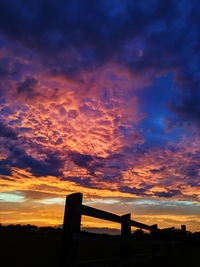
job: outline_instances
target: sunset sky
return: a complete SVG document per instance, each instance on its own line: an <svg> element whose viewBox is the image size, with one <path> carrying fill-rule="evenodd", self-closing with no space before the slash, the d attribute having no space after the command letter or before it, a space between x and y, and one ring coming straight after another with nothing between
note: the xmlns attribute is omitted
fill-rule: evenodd
<svg viewBox="0 0 200 267"><path fill-rule="evenodd" d="M133 219L150 225L157 223L160 228L186 224L189 231L200 231L200 18L200 2L196 0L108 0L0 0L0 223L47 225L62 225L65 196L71 193L80 192L84 193L84 204L121 215L131 212ZM119 225L90 218L84 217L82 227L119 228Z"/></svg>

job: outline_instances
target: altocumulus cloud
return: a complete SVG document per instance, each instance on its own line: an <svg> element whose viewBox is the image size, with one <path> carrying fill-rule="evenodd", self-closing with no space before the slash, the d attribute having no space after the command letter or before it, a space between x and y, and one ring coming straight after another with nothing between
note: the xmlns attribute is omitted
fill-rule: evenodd
<svg viewBox="0 0 200 267"><path fill-rule="evenodd" d="M199 103L200 89L199 85L200 39L199 33L200 25L198 17L200 6L199 1L163 1L159 0L143 1L120 0L114 1L86 1L77 0L73 1L55 0L33 1L9 0L0 2L0 149L0 172L4 179L9 179L17 169L32 175L32 179L51 176L56 177L58 182L67 184L71 182L78 187L107 190L124 194L175 199L188 199L199 201ZM150 105L149 91L154 97L161 92L164 97L157 97L156 107Z"/></svg>

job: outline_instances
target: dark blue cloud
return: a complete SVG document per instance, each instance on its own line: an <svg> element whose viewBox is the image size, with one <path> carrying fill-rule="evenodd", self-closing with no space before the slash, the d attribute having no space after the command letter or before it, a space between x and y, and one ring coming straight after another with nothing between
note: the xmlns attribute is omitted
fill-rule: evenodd
<svg viewBox="0 0 200 267"><path fill-rule="evenodd" d="M0 160L0 175L11 176L12 172L11 167L9 163L10 163L9 160L3 159L5 160ZM7 179L5 176L3 179Z"/></svg>
<svg viewBox="0 0 200 267"><path fill-rule="evenodd" d="M6 123L0 122L0 136L10 139L17 139L17 134L18 136L17 132L10 127L5 124Z"/></svg>
<svg viewBox="0 0 200 267"><path fill-rule="evenodd" d="M10 153L9 157L5 160L6 164L6 166L10 166L7 168L16 167L21 169L25 169L33 175L37 177L44 176L61 176L62 174L62 169L64 165L64 161L60 159L58 155L54 152L54 153L49 152L45 154L45 159L38 159L26 154L25 150L20 148L16 145L10 145L8 146ZM11 174L6 174L9 175Z"/></svg>
<svg viewBox="0 0 200 267"><path fill-rule="evenodd" d="M4 106L0 111L0 114L5 116L10 115L15 113L7 106Z"/></svg>
<svg viewBox="0 0 200 267"><path fill-rule="evenodd" d="M170 190L166 192L157 192L153 193L156 194L154 195L158 197L169 198L179 195L181 195L181 191L177 190Z"/></svg>
<svg viewBox="0 0 200 267"><path fill-rule="evenodd" d="M155 173L159 173L166 169L166 167L162 167L158 169L151 169L150 172L154 174Z"/></svg>
<svg viewBox="0 0 200 267"><path fill-rule="evenodd" d="M144 187L138 188L125 186L121 186L119 189L119 191L124 193L128 193L140 196L145 196L149 194L146 194L146 192L148 188Z"/></svg>
<svg viewBox="0 0 200 267"><path fill-rule="evenodd" d="M91 162L93 161L93 157L89 155L76 153L71 152L70 155L70 156L75 164L81 167L83 167L87 169L88 168L89 168L90 161Z"/></svg>
<svg viewBox="0 0 200 267"><path fill-rule="evenodd" d="M5 160L0 160L0 175L10 176L12 173L11 169L7 163L9 163Z"/></svg>
<svg viewBox="0 0 200 267"><path fill-rule="evenodd" d="M158 92L155 98L162 102L164 98L172 99L169 110L175 114L175 119L169 116L162 106L150 111L151 118L155 119L155 113L168 117L172 125L178 126L190 123L198 124L200 91L199 86L199 79L200 56L199 52L200 42L200 24L199 17L200 6L199 2L186 0L181 2L157 0L146 1L136 0L101 1L79 0L72 1L54 0L34 1L9 0L0 2L0 34L7 39L6 46L11 41L22 45L40 56L41 61L52 75L64 75L71 78L80 79L80 71L88 69L93 69L109 62L115 62L128 68L132 73L141 75L148 71L152 72L153 76L171 73L177 86L181 91L178 102L176 94L169 94L168 89L163 87L163 99ZM18 84L17 91L20 95L26 93L26 97L36 96L35 87L38 81L32 77L27 77ZM0 60L0 76L4 77L11 72L7 58ZM164 129L153 120L154 125L162 135ZM155 141L155 133L151 133L152 137ZM1 46L5 46L5 42L1 41Z"/></svg>
<svg viewBox="0 0 200 267"><path fill-rule="evenodd" d="M51 58L56 59L53 55L57 55L63 51L72 49L78 53L78 58L72 55L62 62L62 58L59 58L59 62L62 67L62 71L72 75L81 68L90 67L112 60L116 60L128 66L135 72L140 72L145 69L156 68L159 70L176 66L181 64L179 56L183 49L183 41L187 40L187 28L184 24L186 18L182 14L186 7L174 3L174 1L150 1L146 2L125 0L125 1L95 1L86 0L66 1L61 0L29 1L25 2L8 0L0 3L0 32L5 36L10 39L19 41L28 47L46 55L51 52ZM134 42L139 40L145 45L145 54L140 58L136 56L138 47ZM51 70L56 73L60 70L56 65ZM133 57L130 53L130 48L133 40L132 51ZM184 23L178 22L180 17Z"/></svg>
<svg viewBox="0 0 200 267"><path fill-rule="evenodd" d="M8 70L5 62L3 62L5 61L1 59L0 62L0 78L3 78L7 76L8 74Z"/></svg>
<svg viewBox="0 0 200 267"><path fill-rule="evenodd" d="M99 185L95 185L93 179L93 177L79 177L70 176L66 177L63 177L59 180L64 181L71 181L77 184L78 185L88 188L99 189L101 189L101 186Z"/></svg>
<svg viewBox="0 0 200 267"><path fill-rule="evenodd" d="M60 171L59 170L62 165L60 161L54 156L52 156L48 155L48 159L43 161L36 159L30 156L22 156L22 157L17 159L17 160L14 164L17 168L18 166L25 169L29 169L30 167L30 171L33 175L38 177L43 176L48 176L50 175L55 176L59 176L63 173Z"/></svg>
<svg viewBox="0 0 200 267"><path fill-rule="evenodd" d="M25 97L29 98L33 98L37 96L38 95L35 90L36 86L37 86L38 82L34 77L28 77L30 76L26 77L24 81L23 82L19 82L16 89L18 94L21 95L25 95Z"/></svg>

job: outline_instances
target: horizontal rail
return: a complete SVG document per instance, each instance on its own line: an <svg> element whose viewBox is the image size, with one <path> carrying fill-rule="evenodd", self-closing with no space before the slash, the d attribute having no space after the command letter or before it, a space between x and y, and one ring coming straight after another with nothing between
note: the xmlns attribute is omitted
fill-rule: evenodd
<svg viewBox="0 0 200 267"><path fill-rule="evenodd" d="M130 222L131 226L132 226L143 229L148 230L152 230L153 228L153 227L139 222L131 220Z"/></svg>
<svg viewBox="0 0 200 267"><path fill-rule="evenodd" d="M83 205L82 206L81 213L84 215L93 217L101 219L115 222L120 223L122 222L122 220L121 216L111 213L104 211L91 207Z"/></svg>
<svg viewBox="0 0 200 267"><path fill-rule="evenodd" d="M153 228L153 226L151 226L132 220L126 220L122 217L118 215L108 212L91 207L84 205L82 205L81 211L82 215L84 215L93 217L101 219L115 222L120 223L124 223L129 224L132 226L143 229L148 230L152 230Z"/></svg>
<svg viewBox="0 0 200 267"><path fill-rule="evenodd" d="M150 226L130 219L131 215L130 213L120 216L115 214L91 207L82 204L83 194L81 193L75 193L67 196L66 201L64 217L63 225L62 248L62 257L61 262L62 266L77 266L77 260L78 258L76 253L78 249L77 248L81 226L81 216L84 215L97 218L114 222L121 224L121 238L122 236L121 255L125 258L131 256L131 238L131 226L151 231L160 232L162 231L157 227L157 224ZM186 234L186 226L182 224L181 228L182 232ZM67 251L67 257L65 256Z"/></svg>

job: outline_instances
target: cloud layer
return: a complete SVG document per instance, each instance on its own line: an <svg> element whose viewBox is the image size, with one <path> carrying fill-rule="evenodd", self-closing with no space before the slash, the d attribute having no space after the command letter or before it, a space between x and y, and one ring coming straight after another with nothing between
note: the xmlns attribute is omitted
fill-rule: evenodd
<svg viewBox="0 0 200 267"><path fill-rule="evenodd" d="M161 207L165 201L188 201L198 204L200 200L199 127L199 65L200 23L198 17L200 6L199 2L185 0L180 2L155 0L147 1L131 1L127 0L107 1L68 1L58 0L33 1L9 0L0 2L0 191L5 194L22 194L30 205L33 205L30 192L52 194L49 198L61 199L68 193L78 191L84 192L87 198L105 197L120 198L130 197L141 199L159 199ZM159 212L150 207L151 212Z"/></svg>

